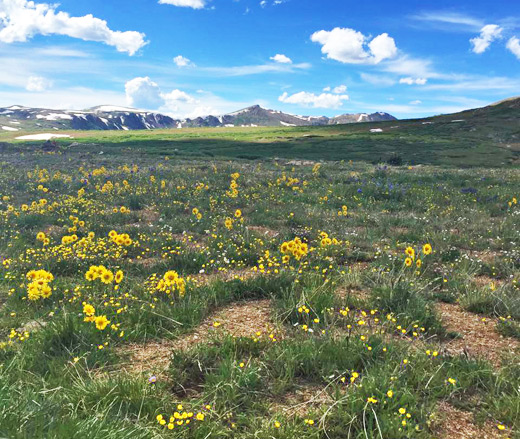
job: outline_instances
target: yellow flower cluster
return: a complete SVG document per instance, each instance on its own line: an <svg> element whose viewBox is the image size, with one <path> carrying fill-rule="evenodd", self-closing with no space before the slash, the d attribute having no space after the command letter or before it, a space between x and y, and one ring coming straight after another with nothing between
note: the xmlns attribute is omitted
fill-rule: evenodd
<svg viewBox="0 0 520 439"><path fill-rule="evenodd" d="M412 266L414 261L417 268L421 268L422 264L422 261L419 254L416 261L416 252L414 248L409 246L405 249L405 253L407 256L404 263L408 267ZM427 243L422 246L422 255L425 256L432 254L432 248L431 244Z"/></svg>
<svg viewBox="0 0 520 439"><path fill-rule="evenodd" d="M513 197L511 201L508 202L508 206L511 207L512 207L512 206L517 204L517 198L515 197Z"/></svg>
<svg viewBox="0 0 520 439"><path fill-rule="evenodd" d="M108 235L112 241L113 242L118 245L127 247L131 245L132 245L133 242L129 235L125 233L126 234L118 234L115 230L111 230Z"/></svg>
<svg viewBox="0 0 520 439"><path fill-rule="evenodd" d="M116 207L113 208L113 213L118 213L125 214L130 213L130 209L124 206L121 206L119 209Z"/></svg>
<svg viewBox="0 0 520 439"><path fill-rule="evenodd" d="M280 247L281 253L285 255L290 257L291 253L295 258L296 260L300 260L303 257L307 255L309 251L307 243L302 242L300 238L298 236L293 240L284 242Z"/></svg>
<svg viewBox="0 0 520 439"><path fill-rule="evenodd" d="M0 350L5 349L9 346L11 346L16 342L22 342L28 339L30 335L28 331L18 331L12 328L8 336L8 341L6 342L0 342Z"/></svg>
<svg viewBox="0 0 520 439"><path fill-rule="evenodd" d="M78 236L75 234L71 235L67 235L63 236L61 241L63 245L67 245L75 242L78 240Z"/></svg>
<svg viewBox="0 0 520 439"><path fill-rule="evenodd" d="M170 270L164 274L163 278L159 280L155 288L157 290L169 294L178 291L180 296L183 297L185 293L186 289L186 281L181 277L180 277L176 271Z"/></svg>
<svg viewBox="0 0 520 439"><path fill-rule="evenodd" d="M297 178L288 176L284 173L283 173L281 178L277 178L277 185L280 186L284 185L287 187L292 188L293 191L298 191L303 194L303 186L305 186L308 184L304 181L300 186L301 181Z"/></svg>
<svg viewBox="0 0 520 439"><path fill-rule="evenodd" d="M320 244L322 248L328 247L332 245L337 245L341 243L335 237L331 239L327 233L323 231L321 232L320 233L320 240L321 238Z"/></svg>
<svg viewBox="0 0 520 439"><path fill-rule="evenodd" d="M120 270L116 272L115 277L113 272L102 265L97 266L93 265L89 269L85 274L85 279L92 282L98 279L103 283L107 285L112 283L115 279L116 283L118 284L123 280L124 276L123 272Z"/></svg>
<svg viewBox="0 0 520 439"><path fill-rule="evenodd" d="M180 403L178 406L177 404L177 410L169 418L165 418L162 414L157 415L156 418L157 422L161 425L164 426L170 430L172 430L176 427L185 426L185 427L189 426L192 421L197 421L201 422L205 420L206 415L202 412L195 413L190 411L186 411ZM209 410L211 408L208 404L204 407Z"/></svg>
<svg viewBox="0 0 520 439"><path fill-rule="evenodd" d="M224 223L225 227L229 230L232 230L233 228L234 220L228 217L225 221Z"/></svg>
<svg viewBox="0 0 520 439"><path fill-rule="evenodd" d="M96 311L93 306L83 301L83 312L85 315L84 322L93 322L98 330L103 331L110 324L110 320L104 315L97 316L95 315Z"/></svg>
<svg viewBox="0 0 520 439"><path fill-rule="evenodd" d="M50 243L50 239L48 238L44 232L39 232L36 237L37 240L42 242L44 245L48 245Z"/></svg>
<svg viewBox="0 0 520 439"><path fill-rule="evenodd" d="M338 216L345 216L345 218L348 214L348 207L345 205L343 205L341 210L339 211L338 212Z"/></svg>
<svg viewBox="0 0 520 439"><path fill-rule="evenodd" d="M30 301L35 301L41 298L49 298L52 294L52 289L48 284L54 280L54 276L49 272L45 270L41 269L42 270L33 270L29 271L26 275L27 279L31 281L27 288L27 296Z"/></svg>
<svg viewBox="0 0 520 439"><path fill-rule="evenodd" d="M201 220L202 218L202 214L199 210L198 208L194 208L192 209L192 213L196 218L197 220Z"/></svg>
<svg viewBox="0 0 520 439"><path fill-rule="evenodd" d="M238 185L236 180L240 177L240 173L235 173L231 174L232 181L231 179L231 181L229 190L227 191L227 195L231 197L232 198L236 198L238 195Z"/></svg>

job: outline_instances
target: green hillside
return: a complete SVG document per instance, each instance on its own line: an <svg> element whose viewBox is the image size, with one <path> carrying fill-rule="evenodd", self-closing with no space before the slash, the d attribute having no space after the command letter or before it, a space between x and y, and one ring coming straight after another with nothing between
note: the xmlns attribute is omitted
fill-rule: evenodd
<svg viewBox="0 0 520 439"><path fill-rule="evenodd" d="M222 157L252 159L264 159L271 158L321 160L359 160L371 162L382 162L466 166L510 166L520 163L520 97L489 106L454 114L422 119L312 127L200 128L176 130L131 131L60 131L60 134L70 134L86 153L120 154L129 148L134 151L155 155L175 155L185 157ZM41 145L41 141L21 142L14 139L27 132L0 132L0 140L5 148L31 148ZM64 147L72 143L71 139L58 140L58 144ZM374 128L383 132L371 132Z"/></svg>

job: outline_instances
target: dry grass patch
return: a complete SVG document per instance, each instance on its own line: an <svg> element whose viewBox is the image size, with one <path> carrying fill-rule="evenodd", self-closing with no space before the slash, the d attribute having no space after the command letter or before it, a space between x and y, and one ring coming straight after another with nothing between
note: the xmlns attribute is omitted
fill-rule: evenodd
<svg viewBox="0 0 520 439"><path fill-rule="evenodd" d="M306 417L310 411L313 411L325 406L328 407L334 402L326 387L308 384L299 384L295 390L287 393L279 398L270 405L270 412L277 412L289 417Z"/></svg>
<svg viewBox="0 0 520 439"><path fill-rule="evenodd" d="M502 356L507 353L518 353L520 345L516 339L501 336L496 329L497 319L487 317L483 317L470 312L465 311L457 305L442 303L438 303L437 310L443 324L447 331L459 333L460 337L449 341L445 346L446 351L452 355L466 354L471 357L478 357L487 359L496 367L500 366Z"/></svg>
<svg viewBox="0 0 520 439"><path fill-rule="evenodd" d="M197 344L207 342L217 333L227 334L237 337L248 337L260 332L273 331L274 324L271 318L270 300L259 300L235 303L216 311L193 331L174 340L168 340L150 341L143 344L134 343L125 345L119 348L120 354L129 356L128 362L119 365L119 370L134 374L148 373L160 376L168 368L172 354L177 351L187 350Z"/></svg>
<svg viewBox="0 0 520 439"><path fill-rule="evenodd" d="M336 289L335 294L341 301L345 301L349 299L356 299L363 302L367 301L369 297L370 293L366 290L360 287L351 285L343 286Z"/></svg>
<svg viewBox="0 0 520 439"><path fill-rule="evenodd" d="M278 231L262 226L247 226L248 230L259 234L268 238L273 238L277 237L280 233Z"/></svg>
<svg viewBox="0 0 520 439"><path fill-rule="evenodd" d="M508 436L500 432L492 422L488 421L481 426L475 424L472 413L458 409L446 402L441 402L437 407L433 420L435 435L440 439L503 439Z"/></svg>
<svg viewBox="0 0 520 439"><path fill-rule="evenodd" d="M141 222L152 224L156 223L159 219L161 214L151 207L147 207L143 209L136 212L138 217Z"/></svg>
<svg viewBox="0 0 520 439"><path fill-rule="evenodd" d="M471 251L470 250L469 255L472 259L476 259L478 261L485 263L489 265L495 263L495 259L499 257L499 253L489 250L485 250L483 251Z"/></svg>

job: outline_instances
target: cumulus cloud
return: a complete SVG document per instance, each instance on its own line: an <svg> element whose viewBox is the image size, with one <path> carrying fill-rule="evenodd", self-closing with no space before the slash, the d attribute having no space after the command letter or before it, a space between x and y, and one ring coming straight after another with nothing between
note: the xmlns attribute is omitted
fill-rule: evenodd
<svg viewBox="0 0 520 439"><path fill-rule="evenodd" d="M347 86L345 85L339 85L333 89L333 92L336 94L344 94L347 90Z"/></svg>
<svg viewBox="0 0 520 439"><path fill-rule="evenodd" d="M206 1L207 0L159 0L159 4L167 4L179 7L189 7L195 9L201 9L205 7Z"/></svg>
<svg viewBox="0 0 520 439"><path fill-rule="evenodd" d="M125 83L125 89L127 101L129 105L137 108L150 109L157 109L164 103L159 86L148 77L137 77Z"/></svg>
<svg viewBox="0 0 520 439"><path fill-rule="evenodd" d="M274 56L269 58L272 60L278 63L287 64L292 64L292 60L290 58L283 54L277 54Z"/></svg>
<svg viewBox="0 0 520 439"><path fill-rule="evenodd" d="M179 67L183 68L184 67L192 67L196 65L189 59L181 55L177 55L173 60L175 64Z"/></svg>
<svg viewBox="0 0 520 439"><path fill-rule="evenodd" d="M494 40L500 38L503 28L495 24L490 24L483 27L480 32L479 36L471 39L470 42L472 46L472 51L477 54L481 54L485 52Z"/></svg>
<svg viewBox="0 0 520 439"><path fill-rule="evenodd" d="M335 28L331 31L322 30L311 34L311 41L316 42L322 45L321 51L330 59L334 59L343 63L358 64L377 64L386 59L394 58L398 52L395 44L395 40L386 33L381 34L372 39L353 29L347 28Z"/></svg>
<svg viewBox="0 0 520 439"><path fill-rule="evenodd" d="M127 105L143 109L157 111L175 118L181 119L188 118L194 118L211 114L216 115L234 111L238 108L242 108L248 105L248 103L242 102L234 102L228 101L203 90L198 90L196 98L184 91L177 89L167 92L163 92L158 84L148 77L138 77L128 81L125 85Z"/></svg>
<svg viewBox="0 0 520 439"><path fill-rule="evenodd" d="M425 78L420 78L404 77L406 78L401 78L399 82L400 84L415 85L424 85L427 83L427 79Z"/></svg>
<svg viewBox="0 0 520 439"><path fill-rule="evenodd" d="M319 108L338 108L342 106L344 101L349 100L349 96L345 95L326 93L322 93L319 95L312 93L304 91L290 95L285 91L278 99L279 101L285 103L301 105L306 107Z"/></svg>
<svg viewBox="0 0 520 439"><path fill-rule="evenodd" d="M27 91L38 92L42 92L46 90L52 85L51 81L50 81L43 77L37 76L30 76L27 81L26 89Z"/></svg>
<svg viewBox="0 0 520 439"><path fill-rule="evenodd" d="M183 91L176 89L169 92L171 93L161 94L162 98L166 104L174 102L179 102L194 103L197 101L187 93Z"/></svg>
<svg viewBox="0 0 520 439"><path fill-rule="evenodd" d="M516 37L513 37L508 40L506 47L509 50L520 60L520 39Z"/></svg>
<svg viewBox="0 0 520 439"><path fill-rule="evenodd" d="M88 41L101 42L114 47L119 51L133 55L146 44L144 34L134 31L114 31L109 28L106 21L97 18L90 14L80 17L72 17L66 12L56 11L57 5L23 0L0 0L0 41L5 43L24 42L36 35L63 35Z"/></svg>

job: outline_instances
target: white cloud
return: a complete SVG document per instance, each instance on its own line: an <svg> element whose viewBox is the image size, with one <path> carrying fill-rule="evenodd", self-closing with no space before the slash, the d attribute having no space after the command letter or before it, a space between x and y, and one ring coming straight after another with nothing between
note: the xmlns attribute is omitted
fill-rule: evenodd
<svg viewBox="0 0 520 439"><path fill-rule="evenodd" d="M275 63L277 64L269 63L271 64L254 65L223 67L207 67L199 69L201 71L209 72L214 75L234 77L235 76L243 76L256 74L273 73L291 73L300 70L310 69L311 65L307 63L293 64L285 64Z"/></svg>
<svg viewBox="0 0 520 439"><path fill-rule="evenodd" d="M397 49L394 39L389 37L387 33L381 34L369 41L368 37L359 32L349 28L335 28L331 31L322 30L311 34L311 41L316 42L322 45L321 51L330 59L334 59L343 63L360 64L377 64L385 59L391 59L397 55Z"/></svg>
<svg viewBox="0 0 520 439"><path fill-rule="evenodd" d="M267 1L266 0L262 0L260 3L260 5L263 9L267 4Z"/></svg>
<svg viewBox="0 0 520 439"><path fill-rule="evenodd" d="M477 54L481 54L485 52L493 41L500 38L503 28L495 24L489 24L482 28L479 36L474 38L469 41L473 45L472 51Z"/></svg>
<svg viewBox="0 0 520 439"><path fill-rule="evenodd" d="M118 106L126 106L124 93L116 92L104 89L93 89L82 87L71 87L73 88L54 89L37 93L25 91L26 92L16 91L3 91L0 95L0 107L12 105L14 103L32 108L65 109L71 109L81 110L96 106L103 102Z"/></svg>
<svg viewBox="0 0 520 439"><path fill-rule="evenodd" d="M424 12L413 16L410 18L417 20L427 22L434 24L446 25L448 26L442 26L443 29L457 30L461 25L467 28L480 29L483 25L482 21L473 17L457 13L442 11L435 11L433 12ZM458 26L452 26L454 25L460 25Z"/></svg>
<svg viewBox="0 0 520 439"><path fill-rule="evenodd" d="M410 105L418 105L422 104L422 101L420 100L415 100L413 101L412 102L411 100Z"/></svg>
<svg viewBox="0 0 520 439"><path fill-rule="evenodd" d="M222 114L234 111L238 108L244 108L250 104L246 102L236 102L228 101L203 90L197 90L197 95L194 97L188 93L179 89L175 89L167 93L162 92L158 84L153 81L148 77L139 77L128 81L125 85L127 104L142 109L157 111L177 119L194 118L211 114L216 115Z"/></svg>
<svg viewBox="0 0 520 439"><path fill-rule="evenodd" d="M138 108L149 109L157 109L164 103L159 86L148 77L138 77L126 82L125 87L126 96L128 105Z"/></svg>
<svg viewBox="0 0 520 439"><path fill-rule="evenodd" d="M373 85L380 86L392 86L396 84L396 80L388 76L371 74L365 73L361 73L360 75L362 80Z"/></svg>
<svg viewBox="0 0 520 439"><path fill-rule="evenodd" d="M205 7L206 1L207 0L159 0L159 4L166 4L175 6L180 7L189 7L195 9L201 9Z"/></svg>
<svg viewBox="0 0 520 439"><path fill-rule="evenodd" d="M51 81L50 81L43 77L39 76L30 76L27 81L26 90L29 91L36 92L40 92L44 91L49 88L52 84Z"/></svg>
<svg viewBox="0 0 520 439"><path fill-rule="evenodd" d="M328 86L324 88L323 89L324 92L329 92L331 91L331 87L330 86Z"/></svg>
<svg viewBox="0 0 520 439"><path fill-rule="evenodd" d="M513 37L508 40L506 47L509 50L520 60L520 39L516 37Z"/></svg>
<svg viewBox="0 0 520 439"><path fill-rule="evenodd" d="M327 93L323 93L319 95L303 91L292 95L289 95L285 91L278 99L279 101L285 103L301 105L306 107L319 108L338 108L342 106L344 101L349 100L349 95L342 95Z"/></svg>
<svg viewBox="0 0 520 439"><path fill-rule="evenodd" d="M415 85L424 85L427 83L427 79L425 78L420 78L404 77L406 78L401 78L399 81L400 84Z"/></svg>
<svg viewBox="0 0 520 439"><path fill-rule="evenodd" d="M115 48L119 51L133 55L146 44L143 33L132 31L123 32L110 30L106 22L89 14L82 17L72 17L66 12L56 12L57 5L23 0L0 0L0 41L5 43L24 42L36 35L63 35L88 41L102 42Z"/></svg>
<svg viewBox="0 0 520 439"><path fill-rule="evenodd" d="M347 86L345 85L339 85L333 89L333 93L338 94L344 94L347 90Z"/></svg>
<svg viewBox="0 0 520 439"><path fill-rule="evenodd" d="M452 93L458 92L479 91L483 93L487 93L491 96L496 96L497 91L513 95L514 94L518 94L518 90L520 90L520 79L504 77L492 77L474 76L464 80L454 82L426 85L422 90L443 90Z"/></svg>
<svg viewBox="0 0 520 439"><path fill-rule="evenodd" d="M269 58L272 60L278 63L287 64L292 64L292 60L290 58L283 54L277 54L274 56Z"/></svg>
<svg viewBox="0 0 520 439"><path fill-rule="evenodd" d="M38 49L32 48L31 50L36 51L39 55L43 55L51 57L70 58L88 58L91 56L87 53L79 50L66 48L67 47L45 47Z"/></svg>
<svg viewBox="0 0 520 439"><path fill-rule="evenodd" d="M194 103L197 101L187 93L183 91L176 89L169 92L171 93L161 94L161 96L166 103L179 102Z"/></svg>
<svg viewBox="0 0 520 439"><path fill-rule="evenodd" d="M395 40L386 33L384 33L372 39L368 45L373 56L374 63L377 64L385 59L391 59L397 55L397 48L395 44Z"/></svg>
<svg viewBox="0 0 520 439"><path fill-rule="evenodd" d="M412 58L406 55L404 55L395 59L389 60L382 64L382 69L385 71L396 74L424 78L432 78L439 77L442 76L432 70L431 66L431 62L432 61L418 58Z"/></svg>
<svg viewBox="0 0 520 439"><path fill-rule="evenodd" d="M195 65L191 60L181 55L177 55L173 60L176 65L181 68L186 67L194 67Z"/></svg>

